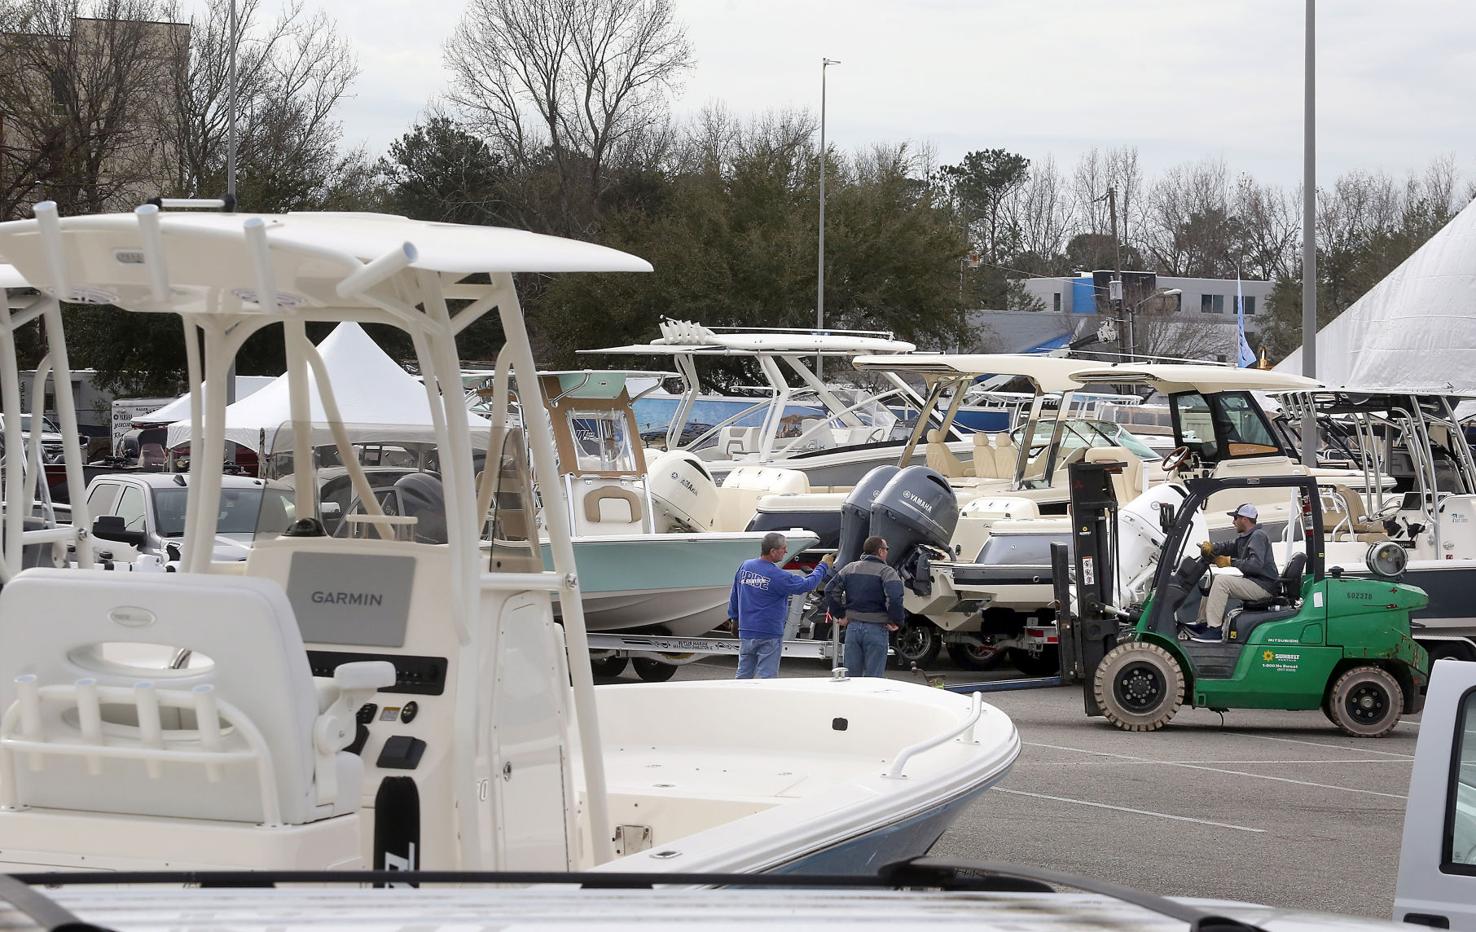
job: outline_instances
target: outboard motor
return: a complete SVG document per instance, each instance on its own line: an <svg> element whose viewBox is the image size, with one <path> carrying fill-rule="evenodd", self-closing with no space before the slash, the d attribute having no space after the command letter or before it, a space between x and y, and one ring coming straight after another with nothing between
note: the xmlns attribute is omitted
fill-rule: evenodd
<svg viewBox="0 0 1476 932"><path fill-rule="evenodd" d="M888 562L899 571L905 583L918 595L931 594L928 547L948 552L958 520L957 498L946 478L926 466L909 466L897 472L876 497L872 505L869 533L886 539L889 551Z"/></svg>
<svg viewBox="0 0 1476 932"><path fill-rule="evenodd" d="M882 465L870 470L847 496L841 507L840 530L835 566L839 569L861 558L864 541L872 532L872 506L879 493L902 468L895 465Z"/></svg>
<svg viewBox="0 0 1476 932"><path fill-rule="evenodd" d="M656 528L657 532L676 531L704 532L713 530L717 520L720 502L718 487L699 457L685 450L665 451L648 463L646 484L656 513Z"/></svg>

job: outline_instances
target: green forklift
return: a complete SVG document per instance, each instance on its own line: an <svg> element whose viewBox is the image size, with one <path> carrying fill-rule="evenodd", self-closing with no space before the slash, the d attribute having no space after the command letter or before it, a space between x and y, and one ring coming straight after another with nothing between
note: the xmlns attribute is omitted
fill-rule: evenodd
<svg viewBox="0 0 1476 932"><path fill-rule="evenodd" d="M1316 479L1305 475L1188 479L1182 504L1163 503L1159 523L1164 536L1148 596L1140 606L1116 607L1117 506L1110 477L1116 463L1084 463L1071 466L1072 555L1059 543L1053 557L1061 622L1063 677L1082 682L1087 715L1101 715L1124 731L1154 731L1166 725L1183 704L1222 712L1234 709L1321 710L1336 727L1357 738L1388 735L1403 714L1418 713L1428 675L1427 653L1411 638L1410 615L1429 601L1423 590L1397 582L1406 562L1403 549L1388 541L1371 545L1366 561L1375 578L1354 578L1324 571L1322 514ZM1221 642L1192 639L1199 599L1208 592L1212 563L1197 546L1206 524L1197 518L1213 495L1239 489L1250 491L1285 490L1289 502L1300 501L1300 519L1289 522L1293 553L1281 571L1279 590L1268 600L1244 603L1228 612ZM1075 559L1075 599L1070 598L1064 583L1068 559Z"/></svg>

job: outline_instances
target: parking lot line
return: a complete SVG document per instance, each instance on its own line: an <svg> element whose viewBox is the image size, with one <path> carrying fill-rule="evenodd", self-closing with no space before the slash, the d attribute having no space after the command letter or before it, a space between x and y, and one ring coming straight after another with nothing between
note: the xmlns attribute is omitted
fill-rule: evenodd
<svg viewBox="0 0 1476 932"><path fill-rule="evenodd" d="M1346 746L1310 741L1239 732L1233 732L1237 736L1277 742L1292 743L1344 751L1356 750ZM1395 752L1382 751L1372 748L1361 748L1355 749L1363 753L1375 754L1410 761L1414 759L1412 755Z"/></svg>
<svg viewBox="0 0 1476 932"><path fill-rule="evenodd" d="M1331 790L1403 800L1408 800L1407 795L1325 784L1302 780L1241 771L1229 770L1216 766L1189 764L1079 748L1029 742L1022 742L1028 746L1032 746L1115 758L1128 761L1154 763L1161 765L1186 769L1207 771L1223 775L1233 775Z"/></svg>
<svg viewBox="0 0 1476 932"><path fill-rule="evenodd" d="M1265 833L1265 829L1244 826L1144 810L1092 801L1010 789L996 786L990 792L1008 794L1110 810L1171 820L1180 821L1253 833Z"/></svg>

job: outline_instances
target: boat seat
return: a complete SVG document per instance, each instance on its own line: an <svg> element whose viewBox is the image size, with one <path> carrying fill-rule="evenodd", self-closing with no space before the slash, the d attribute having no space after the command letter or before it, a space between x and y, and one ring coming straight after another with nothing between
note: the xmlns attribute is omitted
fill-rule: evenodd
<svg viewBox="0 0 1476 932"><path fill-rule="evenodd" d="M1017 455L1017 448L1008 433L1002 431L997 433L977 432L973 435L975 475L980 478L1014 479Z"/></svg>
<svg viewBox="0 0 1476 932"><path fill-rule="evenodd" d="M757 427L724 427L719 430L717 446L722 458L731 458L759 451L761 429Z"/></svg>
<svg viewBox="0 0 1476 932"><path fill-rule="evenodd" d="M972 463L966 463L952 452L944 442L942 430L933 429L928 432L928 441L926 445L926 466L946 477L967 477L975 475Z"/></svg>
<svg viewBox="0 0 1476 932"><path fill-rule="evenodd" d="M1112 475L1111 479L1118 504L1124 504L1138 497L1143 491L1143 464L1139 458L1126 451L1115 448L1099 448L1088 449L1084 456L1084 461L1090 463L1116 462L1122 464L1123 468L1120 473Z"/></svg>
<svg viewBox="0 0 1476 932"><path fill-rule="evenodd" d="M803 438L799 447L806 451L813 450L831 449L836 446L835 437L825 418L803 418L800 423L800 431L799 438Z"/></svg>
<svg viewBox="0 0 1476 932"><path fill-rule="evenodd" d="M212 837L208 863L254 865L246 851L270 858L265 868L297 863L310 850L316 864L356 864L362 769L360 758L343 750L354 740L356 711L378 688L394 684L395 670L387 661L339 665L332 680L314 681L292 608L282 588L269 580L210 574L135 574L75 569L23 571L0 591L0 804L21 812L0 814L8 849L24 848L16 834L46 838L45 819L75 820L79 816L143 817L148 825L132 825L128 851L135 864L171 864L170 839ZM90 831L57 831L44 848L62 864L70 851L86 856ZM168 662L182 650L191 651L188 664L174 670ZM282 829L324 824L319 835Z"/></svg>
<svg viewBox="0 0 1476 932"><path fill-rule="evenodd" d="M811 490L807 475L801 471L767 466L741 466L733 469L723 479L718 488L718 512L713 531L736 531L745 530L755 514L759 499L768 495L787 493L807 493Z"/></svg>
<svg viewBox="0 0 1476 932"><path fill-rule="evenodd" d="M1336 538L1351 533L1356 540L1369 542L1385 539L1389 536L1382 522L1365 515L1365 506L1360 496L1345 485L1323 486L1324 495L1332 499L1333 503L1342 505L1337 510L1342 511L1342 516L1337 522L1329 522L1332 526L1328 533Z"/></svg>

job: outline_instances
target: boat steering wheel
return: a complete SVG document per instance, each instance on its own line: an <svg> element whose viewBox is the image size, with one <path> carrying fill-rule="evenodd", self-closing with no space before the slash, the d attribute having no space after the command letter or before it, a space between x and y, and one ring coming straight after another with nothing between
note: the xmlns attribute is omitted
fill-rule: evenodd
<svg viewBox="0 0 1476 932"><path fill-rule="evenodd" d="M1180 468L1192 454L1192 449L1186 445L1181 445L1173 450L1163 458L1161 465L1164 472L1173 472Z"/></svg>

